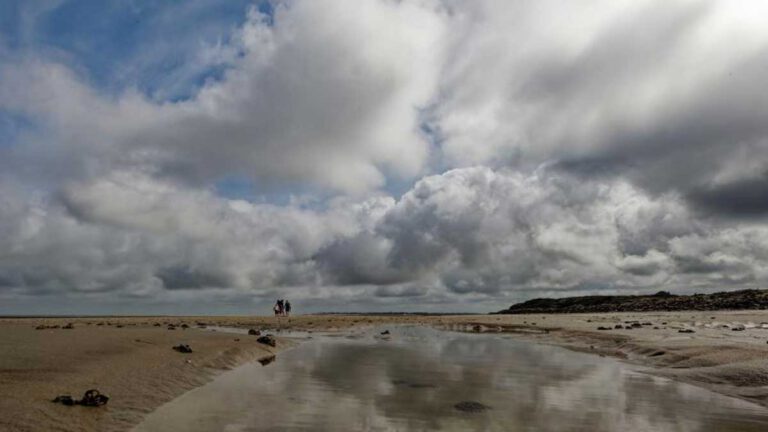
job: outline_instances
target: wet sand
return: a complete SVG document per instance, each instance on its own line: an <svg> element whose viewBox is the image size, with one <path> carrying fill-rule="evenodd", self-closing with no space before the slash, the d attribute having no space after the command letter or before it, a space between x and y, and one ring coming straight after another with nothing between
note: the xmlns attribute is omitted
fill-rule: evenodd
<svg viewBox="0 0 768 432"><path fill-rule="evenodd" d="M265 368L253 363L235 369L159 408L131 432L288 431L471 431L612 432L616 431L677 432L717 431L722 432L763 432L768 424L768 409L674 381L636 372L634 367L612 358L604 358L551 345L519 340L504 333L474 334L436 330L427 326L387 326L388 335L381 335L382 327L357 328L341 337L318 333L295 348L279 354L277 360Z"/></svg>
<svg viewBox="0 0 768 432"><path fill-rule="evenodd" d="M580 351L606 356L612 356L642 367L645 372L706 388L715 392L742 399L768 407L768 311L749 311L715 312L704 312L632 313L545 315L518 315L495 317L469 318L457 322L471 325L470 331L500 331L517 333L520 338L553 344ZM598 330L601 326L611 330Z"/></svg>
<svg viewBox="0 0 768 432"><path fill-rule="evenodd" d="M219 372L262 357L293 343L280 338L276 349L256 343L255 337L198 329L195 322L202 321L209 325L262 329L343 331L354 327L403 324L434 325L461 331L502 332L542 343L561 345L576 350L617 357L634 364L649 367L646 371L768 406L768 311L739 312L703 312L531 315L397 316L338 315L300 316L277 320L273 317L175 317L0 319L0 430L128 430L155 408L191 389L207 382ZM77 398L88 388L97 388L113 399L103 408L67 407L51 403L50 399L59 394L70 394ZM170 347L180 343L190 344L195 352L191 354L176 353ZM62 325L72 322L75 328L35 330L38 325ZM189 324L189 329L166 330L166 323ZM695 333L679 333L689 328Z"/></svg>

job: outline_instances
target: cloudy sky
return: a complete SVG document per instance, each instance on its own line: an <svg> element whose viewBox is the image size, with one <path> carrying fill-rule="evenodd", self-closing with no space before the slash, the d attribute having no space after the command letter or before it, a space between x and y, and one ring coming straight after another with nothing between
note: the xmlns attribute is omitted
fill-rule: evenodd
<svg viewBox="0 0 768 432"><path fill-rule="evenodd" d="M617 1L411 0L139 1L8 1L0 2L0 314L153 313L267 313L275 298L290 298L298 311L494 311L530 297L601 293L698 292L764 287L768 281L768 77L768 3L755 1Z"/></svg>

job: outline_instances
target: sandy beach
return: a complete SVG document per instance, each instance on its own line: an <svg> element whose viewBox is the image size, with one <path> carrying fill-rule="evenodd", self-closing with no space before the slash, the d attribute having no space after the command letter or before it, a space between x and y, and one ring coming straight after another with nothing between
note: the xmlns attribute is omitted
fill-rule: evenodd
<svg viewBox="0 0 768 432"><path fill-rule="evenodd" d="M89 430L108 431L127 430L139 422L148 412L188 390L207 382L219 372L249 361L268 356L286 346L279 342L276 348L257 343L255 336L239 335L193 329L168 330L166 326L154 327L154 322L183 322L175 320L129 319L87 319L4 320L0 325L0 431L76 431ZM79 400L87 389L97 389L110 397L109 403L102 407L66 406L50 402L55 396L68 394ZM185 354L174 351L172 347L181 343L190 345L194 352ZM56 328L36 330L37 325L60 326L73 323L73 329Z"/></svg>
<svg viewBox="0 0 768 432"><path fill-rule="evenodd" d="M211 330L211 325L276 332L280 330L344 331L354 327L406 324L438 326L450 330L477 332L506 332L521 338L620 359L639 366L644 371L707 388L768 407L768 311L737 312L618 313L614 314L410 316L329 315L282 318L279 322L273 317L172 317L4 319L0 321L0 429L12 431L53 430L128 430L155 408L193 388L208 382L218 373L244 363L268 356L295 343L278 338L276 349L257 343L256 337ZM108 405L100 408L69 407L49 402L56 395L69 394L79 398L89 388L96 388L111 397ZM190 344L194 351L190 354L178 353L170 348L180 343ZM176 330L167 330L168 323L177 325ZM74 329L60 328L71 322ZM37 330L37 326L60 327ZM197 327L203 321L209 328ZM181 329L182 322L190 328Z"/></svg>

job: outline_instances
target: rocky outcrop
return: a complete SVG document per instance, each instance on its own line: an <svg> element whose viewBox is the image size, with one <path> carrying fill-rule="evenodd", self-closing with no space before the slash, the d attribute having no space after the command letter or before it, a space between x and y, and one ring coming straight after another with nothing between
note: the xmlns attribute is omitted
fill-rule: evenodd
<svg viewBox="0 0 768 432"><path fill-rule="evenodd" d="M768 309L768 290L741 290L737 291L708 294L674 295L664 291L651 295L625 296L593 296L571 297L555 299L543 298L535 299L513 305L506 309L496 313L501 314L560 313L634 312L698 310L698 311L717 310L743 310Z"/></svg>

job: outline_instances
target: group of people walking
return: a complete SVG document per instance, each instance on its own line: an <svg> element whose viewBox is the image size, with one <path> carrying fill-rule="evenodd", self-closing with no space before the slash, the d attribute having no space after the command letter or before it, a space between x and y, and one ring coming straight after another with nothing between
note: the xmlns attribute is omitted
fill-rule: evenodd
<svg viewBox="0 0 768 432"><path fill-rule="evenodd" d="M291 304L289 301L282 299L278 299L273 309L276 316L289 316L291 309Z"/></svg>

